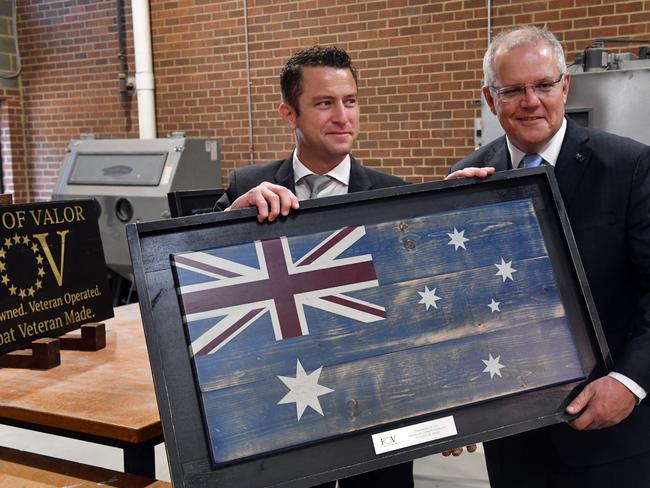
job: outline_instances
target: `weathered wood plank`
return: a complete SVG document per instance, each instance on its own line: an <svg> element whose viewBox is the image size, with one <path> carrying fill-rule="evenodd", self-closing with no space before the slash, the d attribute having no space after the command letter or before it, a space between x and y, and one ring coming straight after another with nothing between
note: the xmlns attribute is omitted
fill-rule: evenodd
<svg viewBox="0 0 650 488"><path fill-rule="evenodd" d="M205 414L212 438L213 454L218 463L296 445L462 405L466 405L582 377L571 338L561 320L550 321L493 332L483 340L461 339L409 349L324 367L317 383L335 391L318 397L324 416L308 407L298 421L295 403L277 405L288 391L283 382L272 374L260 382L204 393ZM281 374L296 377L296 359L300 360L308 375L321 365L307 362L301 354L295 354L292 371ZM490 355L500 358L500 377L484 371Z"/></svg>
<svg viewBox="0 0 650 488"><path fill-rule="evenodd" d="M294 446L446 409L583 378L569 324L531 200L525 199L389 222L189 253L174 253L171 258L207 431L214 461L220 463Z"/></svg>
<svg viewBox="0 0 650 488"><path fill-rule="evenodd" d="M309 335L275 341L270 316L265 314L241 334L238 340L214 354L195 358L199 367L199 379L203 391L229 387L256 381L267 376L269 369L288 372L295 367L295 362L289 359L294 351L301 350L308 361L329 365L347 362L388 352L486 334L499 330L532 325L539 321L564 317L564 311L549 270L542 276L535 277L539 292L531 297L529 285L523 280L533 274L539 265L536 260L517 263L521 278L505 287L497 282L493 290L479 278L487 271L482 269L434 277L439 295L443 297L438 304L439 308L426 310L417 291L432 282L427 278L376 288L357 295L365 300L375 303L386 296L387 319L369 324L351 324L349 320L328 312L308 307L306 311L307 320L312 325ZM492 312L488 305L493 297L500 302L500 312ZM451 290L448 298L442 290Z"/></svg>

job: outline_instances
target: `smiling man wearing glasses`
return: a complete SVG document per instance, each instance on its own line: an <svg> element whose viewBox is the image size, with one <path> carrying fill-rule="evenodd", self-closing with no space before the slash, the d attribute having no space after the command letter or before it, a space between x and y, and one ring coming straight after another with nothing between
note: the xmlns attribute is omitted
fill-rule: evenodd
<svg viewBox="0 0 650 488"><path fill-rule="evenodd" d="M564 116L570 81L561 44L550 32L530 25L505 31L496 37L485 55L483 95L507 134L477 151L452 167L448 178L469 177L486 178L496 171L551 164L554 170L607 341L613 357L613 372L588 384L566 408L566 413L576 417L569 422L485 443L486 460L492 488L627 488L650 487L650 410L647 394L650 390L650 148L633 140L582 127Z"/></svg>
<svg viewBox="0 0 650 488"><path fill-rule="evenodd" d="M566 122L564 118L564 110L569 88L571 75L567 72L562 47L550 32L532 26L507 32L496 38L486 53L484 60L485 85L482 90L491 110L498 118L507 135L507 149L513 157L512 167L519 167L524 154L539 154L548 162L555 163L566 131Z"/></svg>

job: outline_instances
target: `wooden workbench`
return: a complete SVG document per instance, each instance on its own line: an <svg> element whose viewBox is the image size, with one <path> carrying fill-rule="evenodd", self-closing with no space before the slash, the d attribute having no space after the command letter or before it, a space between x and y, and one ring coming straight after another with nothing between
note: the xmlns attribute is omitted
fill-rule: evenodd
<svg viewBox="0 0 650 488"><path fill-rule="evenodd" d="M91 352L61 350L61 365L46 371L11 369L0 369L0 423L89 441L122 448L124 452L125 471L151 477L155 477L154 446L162 441L162 431L154 391L138 304L115 308L115 317L105 321L107 348Z"/></svg>
<svg viewBox="0 0 650 488"><path fill-rule="evenodd" d="M106 485L115 487L134 488L170 488L171 484L134 475L82 464L17 450L0 447L0 485L4 488L57 488L64 487L89 488Z"/></svg>

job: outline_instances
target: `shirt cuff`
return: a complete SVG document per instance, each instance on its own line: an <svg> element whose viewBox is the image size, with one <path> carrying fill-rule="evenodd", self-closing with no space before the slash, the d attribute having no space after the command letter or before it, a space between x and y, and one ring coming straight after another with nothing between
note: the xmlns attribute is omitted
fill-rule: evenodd
<svg viewBox="0 0 650 488"><path fill-rule="evenodd" d="M637 405L647 396L647 391L637 383L628 377L622 374L615 372L611 372L607 375L619 381L625 386L638 398Z"/></svg>

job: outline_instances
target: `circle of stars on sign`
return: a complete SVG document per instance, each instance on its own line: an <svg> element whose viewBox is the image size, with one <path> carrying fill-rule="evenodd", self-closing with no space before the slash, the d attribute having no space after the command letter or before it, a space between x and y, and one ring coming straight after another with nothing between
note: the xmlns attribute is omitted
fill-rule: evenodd
<svg viewBox="0 0 650 488"><path fill-rule="evenodd" d="M40 253L39 246L26 235L22 235L14 234L14 236L5 238L0 247L0 282L7 287L11 296L18 296L21 300L27 297L33 297L37 290L41 289L43 284L42 280L45 274L43 266L43 258ZM11 248L17 246L24 246L31 250L37 263L37 278L33 285L26 288L16 287L12 282L7 272L7 264L6 260L7 254Z"/></svg>

